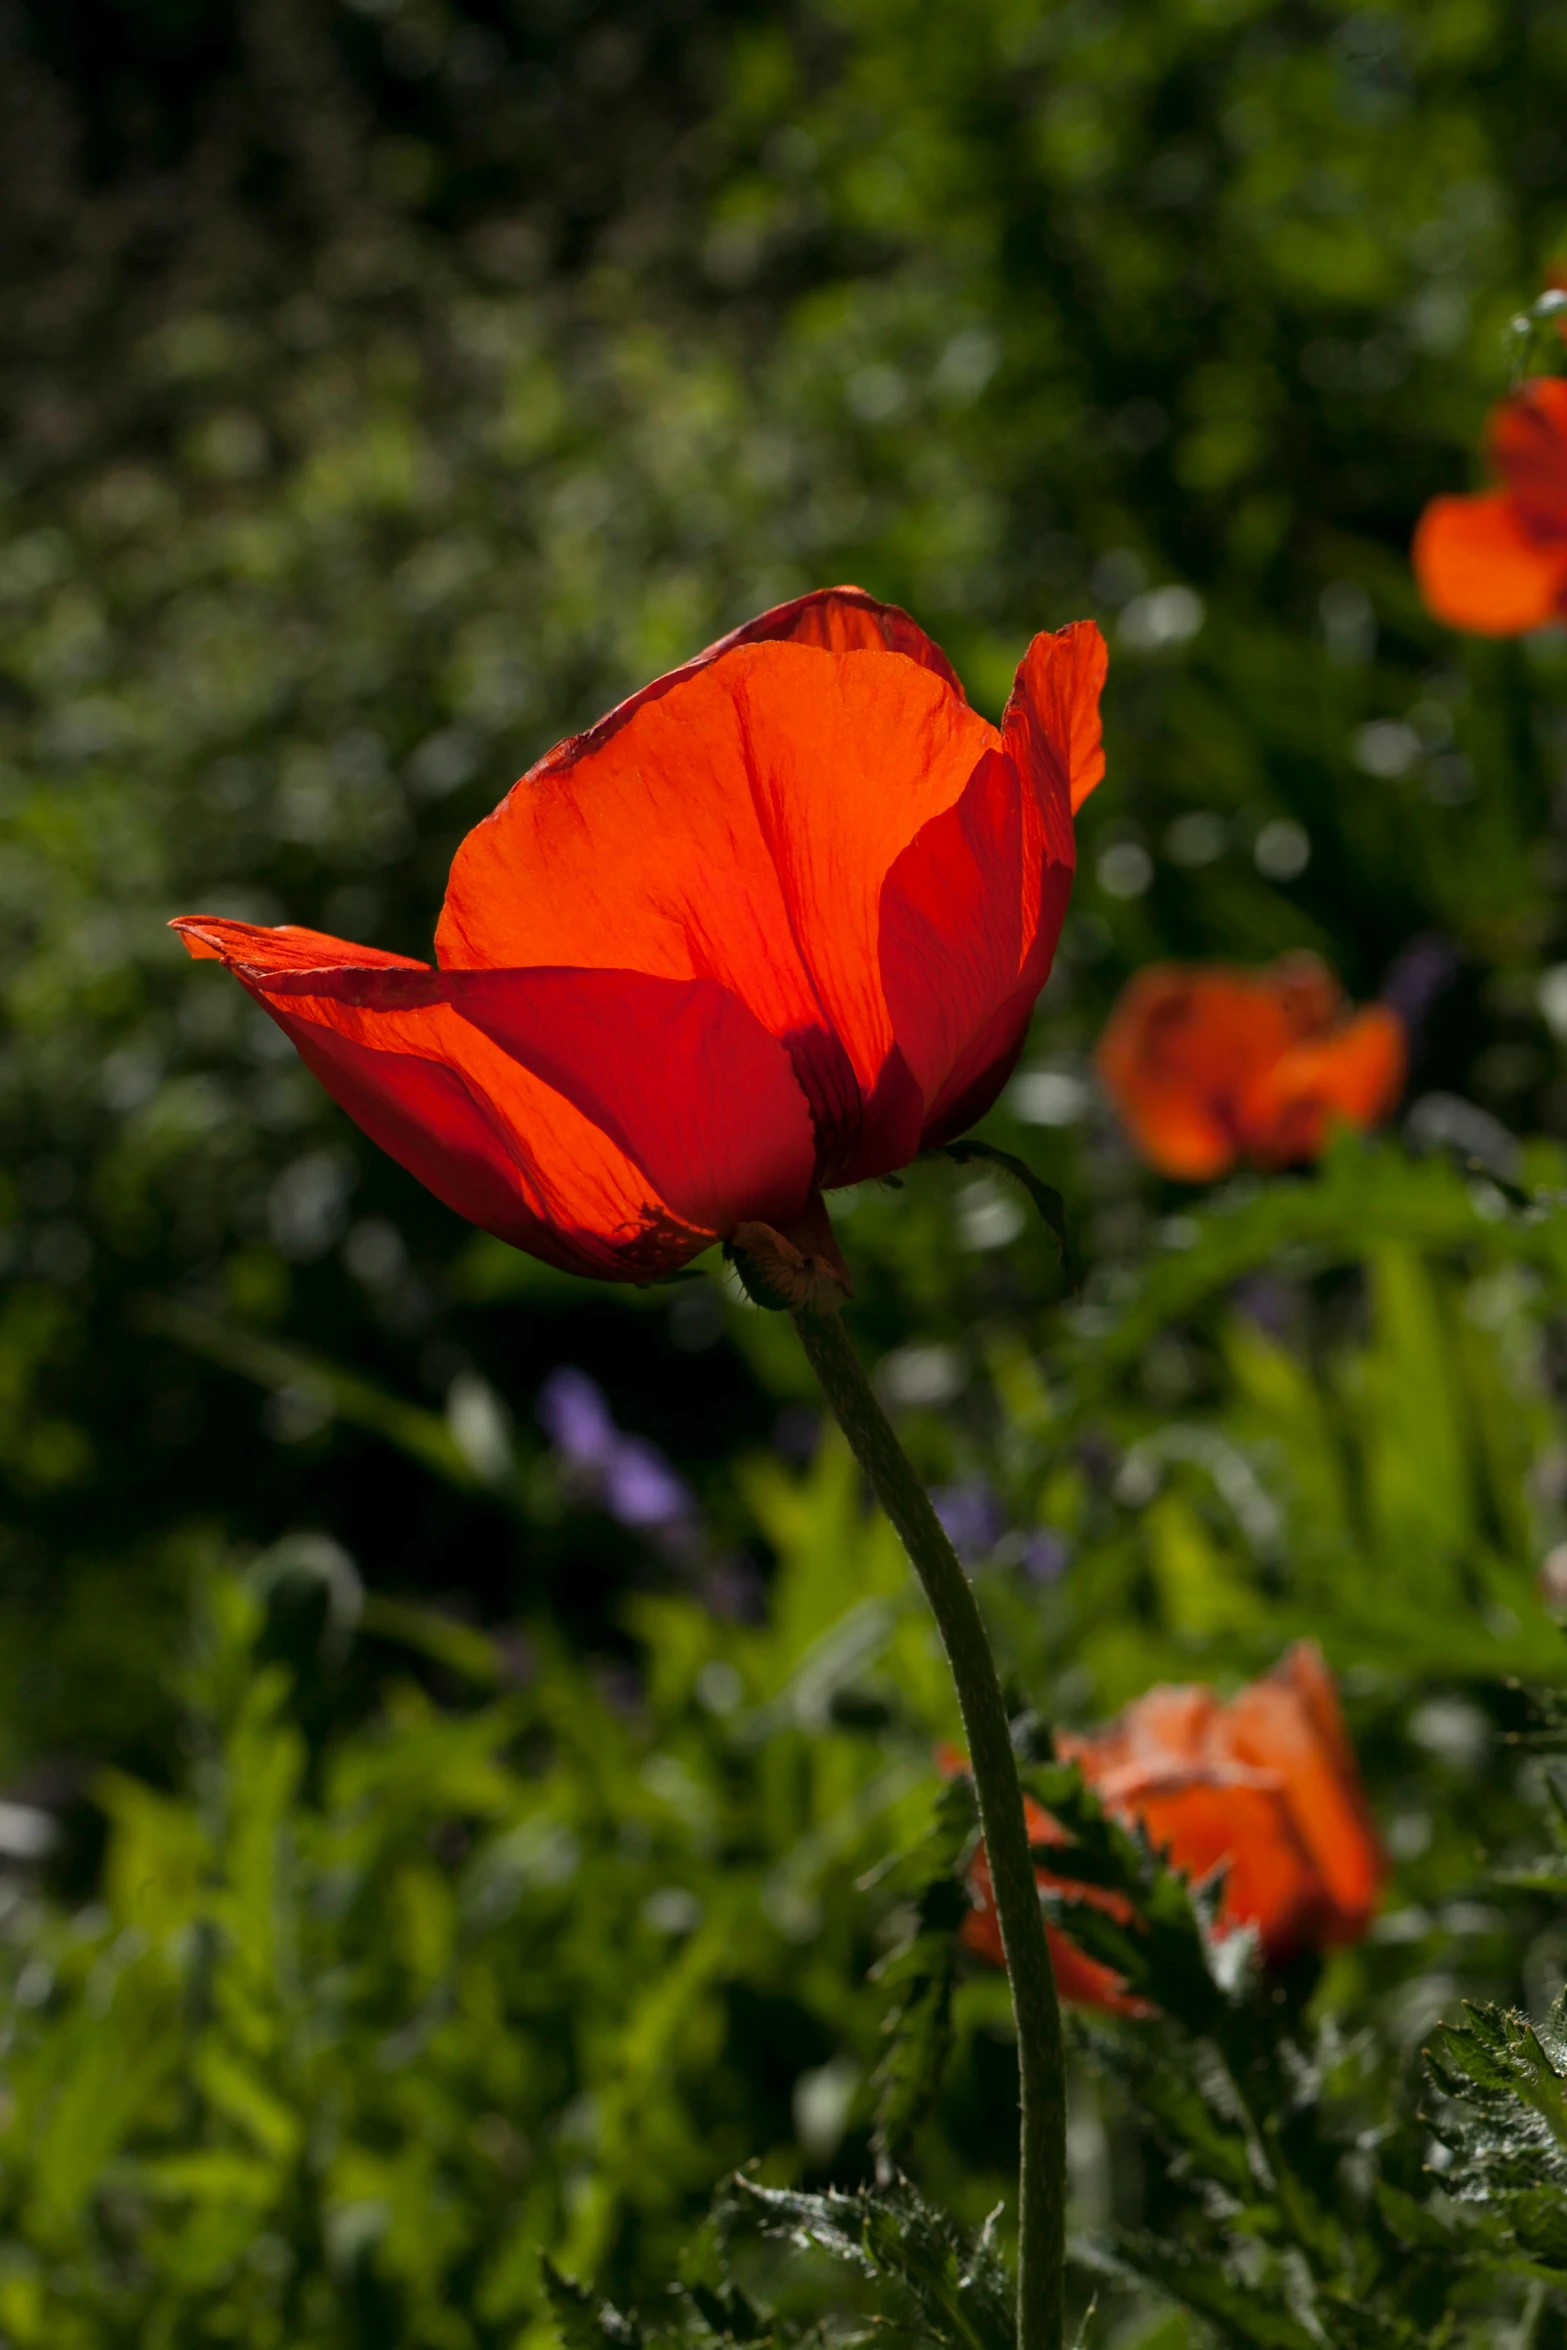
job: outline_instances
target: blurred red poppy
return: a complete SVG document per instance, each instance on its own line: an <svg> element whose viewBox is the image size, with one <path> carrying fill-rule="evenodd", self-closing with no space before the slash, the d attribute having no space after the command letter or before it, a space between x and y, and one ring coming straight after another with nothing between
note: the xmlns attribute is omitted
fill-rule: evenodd
<svg viewBox="0 0 1567 2350"><path fill-rule="evenodd" d="M1252 1926L1268 1963L1355 1941L1366 1931L1387 1871L1331 1676L1314 1643L1293 1646L1276 1668L1225 1703L1206 1687L1160 1686L1148 1692L1105 1729L1084 1735L1057 1734L1058 1755L1076 1763L1110 1814L1126 1825L1141 1825L1174 1867L1196 1882L1224 1867L1219 1931ZM1128 2013L1149 2012L1110 1970L1087 1958L1061 1930L1051 1929L1051 1947L1062 1997ZM964 1926L964 1940L981 1955L1002 1964L1001 1944L983 1848L969 1870L975 1905ZM1126 1918L1126 1904L1113 1895L1039 1869L1039 1883ZM1035 1845L1063 1841L1058 1825L1035 1803L1028 1818Z"/></svg>
<svg viewBox="0 0 1567 2350"><path fill-rule="evenodd" d="M1376 1005L1348 1014L1337 982L1315 956L1301 952L1256 973L1216 966L1156 965L1139 972L1122 993L1101 1036L1096 1055L1100 1076L1138 1152L1160 1172L1189 1182L1212 1180L1241 1162L1274 1170L1319 1156L1335 1120L1366 1128L1389 1115L1403 1086L1407 1055L1404 1025L1391 1006Z"/></svg>
<svg viewBox="0 0 1567 2350"><path fill-rule="evenodd" d="M646 1281L753 1223L831 1251L820 1189L890 1172L983 1115L1011 1071L1058 938L1074 866L1073 812L1102 775L1098 702L1107 656L1097 627L1081 622L1029 645L999 729L969 707L950 662L908 616L852 587L814 592L752 621L544 756L458 849L436 938L436 967L308 931L193 916L175 922L194 956L221 958L293 1040L307 1064L365 1131L460 1214L516 1246L575 1273Z"/></svg>
<svg viewBox="0 0 1567 2350"><path fill-rule="evenodd" d="M1543 377L1528 381L1492 412L1487 431L1488 456L1503 486L1477 495L1438 497L1427 506L1416 529L1411 556L1422 595L1435 616L1454 627L1482 634L1511 635L1567 615L1567 378Z"/></svg>

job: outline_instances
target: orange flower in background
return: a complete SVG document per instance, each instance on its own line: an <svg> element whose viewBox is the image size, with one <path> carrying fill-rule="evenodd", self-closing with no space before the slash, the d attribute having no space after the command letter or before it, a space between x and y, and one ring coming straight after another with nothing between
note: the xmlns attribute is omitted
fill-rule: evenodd
<svg viewBox="0 0 1567 2350"><path fill-rule="evenodd" d="M1226 1703L1204 1686L1156 1686L1100 1732L1057 1735L1059 1759L1075 1762L1110 1814L1127 1826L1140 1825L1173 1866L1196 1882L1225 1867L1219 1931L1253 1926L1268 1963L1352 1942L1365 1933L1386 1878L1386 1866L1331 1677L1314 1643L1293 1646L1277 1667ZM1087 1958L1062 1931L1051 1929L1051 1947L1062 1997L1129 2013L1146 2012L1111 1971ZM983 1849L969 1871L975 1906L965 1924L964 1939L978 1954L1001 1964L1002 1951ZM1039 1870L1040 1884L1126 1917L1126 1906L1115 1895ZM1028 1819L1035 1844L1063 1840L1055 1821L1033 1803Z"/></svg>
<svg viewBox="0 0 1567 2350"><path fill-rule="evenodd" d="M1098 1071L1133 1144L1147 1161L1165 1175L1192 1182L1215 1179L1241 1162L1275 1170L1319 1156L1335 1120L1365 1128L1390 1115L1404 1084L1407 1054L1405 1026L1392 1007L1377 1004L1349 1014L1336 980L1314 955L1291 954L1259 973L1214 966L1152 965L1132 978L1112 1012L1096 1048Z"/></svg>
<svg viewBox="0 0 1567 2350"><path fill-rule="evenodd" d="M1492 635L1515 634L1567 615L1567 378L1541 377L1527 382L1492 412L1487 431L1487 455L1503 486L1477 495L1438 497L1425 508L1415 534L1411 556L1422 595L1434 616L1456 628Z"/></svg>
<svg viewBox="0 0 1567 2350"><path fill-rule="evenodd" d="M457 851L430 965L305 930L191 916L175 922L193 956L221 959L288 1034L313 1072L368 1134L458 1213L517 1247L575 1273L645 1281L757 1223L831 1255L820 1189L890 1172L981 1117L1011 1072L1059 935L1074 867L1073 813L1103 774L1098 705L1107 654L1092 622L1032 640L999 728L972 710L947 659L907 615L850 587L808 594L747 624L544 756Z"/></svg>

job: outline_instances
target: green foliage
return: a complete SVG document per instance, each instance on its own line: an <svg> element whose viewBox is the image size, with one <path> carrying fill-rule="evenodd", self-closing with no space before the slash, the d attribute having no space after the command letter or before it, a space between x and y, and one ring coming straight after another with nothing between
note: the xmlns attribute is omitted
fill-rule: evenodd
<svg viewBox="0 0 1567 2350"><path fill-rule="evenodd" d="M306 1550L206 1584L201 1653L185 1684L192 1750L186 1785L169 1793L112 1773L96 1789L108 1833L98 1904L63 1915L24 1901L7 1912L8 2104L0 2134L0 2209L12 2254L0 2282L0 2327L16 2344L212 2340L486 2344L510 2340L539 2308L541 2248L577 2271L645 2280L672 2258L718 2175L760 2151L781 2183L833 2148L850 2117L791 2119L795 2076L873 2054L886 1993L867 1986L873 1924L902 1888L867 1906L853 1885L931 1806L930 1748L948 1705L887 1530L862 1518L841 1457L798 1484L758 1476L785 1566L769 1628L723 1627L689 1602L645 1600L640 1627L659 1659L643 1708L618 1707L557 1645L523 1666L492 1639L405 1605L368 1603L365 1628L428 1650L454 1695L441 1707L402 1669L388 1679L380 1716L313 1746L276 1650L283 1601L331 1571ZM876 1739L833 1725L833 1698L879 1668L903 1694L898 1720ZM329 1670L336 1633L326 1612L303 1675ZM949 1920L955 1796L941 1802Z"/></svg>

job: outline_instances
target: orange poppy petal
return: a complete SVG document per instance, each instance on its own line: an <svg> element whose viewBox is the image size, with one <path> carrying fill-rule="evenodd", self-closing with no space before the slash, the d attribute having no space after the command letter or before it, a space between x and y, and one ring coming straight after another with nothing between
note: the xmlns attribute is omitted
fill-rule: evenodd
<svg viewBox="0 0 1567 2350"><path fill-rule="evenodd" d="M1313 951L1302 950L1284 955L1259 975L1256 983L1271 995L1280 1008L1289 1037L1300 1039L1324 1034L1330 1031L1342 1008L1343 992L1336 977Z"/></svg>
<svg viewBox="0 0 1567 2350"><path fill-rule="evenodd" d="M1144 2019L1156 2012L1148 2003L1130 1993L1118 1973L1084 1953L1062 1928L1047 1923L1046 1933L1057 1994L1062 2001ZM1003 1967L1006 1962L987 1855L982 1845L969 1866L968 1885L973 1904L959 1932L965 1946L992 1965ZM1099 1905L1111 1908L1124 1918L1129 1913L1126 1904L1101 1896ZM1063 1891L1059 1882L1038 1871L1039 1886ZM1067 1892L1093 1899L1093 1889L1068 1887Z"/></svg>
<svg viewBox="0 0 1567 2350"><path fill-rule="evenodd" d="M1488 452L1504 483L1524 529L1543 543L1561 550L1567 538L1567 378L1541 377L1526 383L1492 413L1488 435Z"/></svg>
<svg viewBox="0 0 1567 2350"><path fill-rule="evenodd" d="M1286 1012L1270 993L1242 974L1155 964L1136 974L1123 992L1102 1033L1095 1053L1099 1074L1136 1149L1154 1168L1181 1181L1209 1181L1235 1165L1239 1147L1237 1100L1258 1070L1265 1068L1289 1040Z"/></svg>
<svg viewBox="0 0 1567 2350"><path fill-rule="evenodd" d="M879 650L899 652L942 677L962 699L964 690L948 658L912 617L897 606L881 602L853 585L807 592L742 624L690 659L626 697L589 728L554 747L528 772L533 779L569 768L604 744L642 708L739 647L766 642L794 642L836 652Z"/></svg>
<svg viewBox="0 0 1567 2350"><path fill-rule="evenodd" d="M998 736L936 672L894 652L833 653L786 641L741 645L639 706L611 735L544 761L459 848L436 943L445 968L550 965L633 968L664 978L714 978L749 1006L769 1033L787 1045L817 1120L822 1175L829 1181L856 1148L864 1106L886 1074L894 1043L877 957L882 882L921 826L957 801Z"/></svg>
<svg viewBox="0 0 1567 2350"><path fill-rule="evenodd" d="M1509 492L1493 492L1480 495L1438 497L1427 506L1416 529L1411 555L1421 593L1430 611L1449 626L1480 634L1509 635L1539 627L1556 615L1567 598L1567 543L1542 541L1530 535Z"/></svg>
<svg viewBox="0 0 1567 2350"><path fill-rule="evenodd" d="M443 978L429 967L313 933L193 917L179 924L184 935L224 962L287 1033L315 1075L369 1135L457 1213L523 1250L570 1271L603 1278L647 1279L683 1264L715 1235L675 1214L634 1159L572 1101L540 1079L438 997ZM401 1008L348 1000L401 989L406 1001Z"/></svg>
<svg viewBox="0 0 1567 2350"><path fill-rule="evenodd" d="M1221 1703L1207 1686L1159 1684L1149 1689L1106 1728L1084 1734L1058 1732L1057 1750L1063 1760L1076 1761L1086 1780L1109 1800L1120 1801L1122 1788L1137 1785L1150 1771L1166 1773L1176 1765L1199 1766L1205 1758L1213 1723Z"/></svg>
<svg viewBox="0 0 1567 2350"><path fill-rule="evenodd" d="M415 959L357 944L298 925L263 926L216 916L179 916L167 925L178 934L193 960L213 960L273 972L353 966L427 971L431 967Z"/></svg>
<svg viewBox="0 0 1567 2350"><path fill-rule="evenodd" d="M644 1170L658 1195L683 1221L724 1235L749 1218L784 1226L802 1213L811 1194L816 1145L810 1112L785 1051L737 998L711 980L671 981L634 972L547 970L453 973L444 979L446 998L461 1015L574 1105Z"/></svg>
<svg viewBox="0 0 1567 2350"><path fill-rule="evenodd" d="M1319 1155L1335 1118L1364 1129L1390 1116L1403 1088L1407 1066L1407 1035L1403 1022L1389 1005L1370 1005L1330 1035L1297 1043L1257 1077L1240 1104L1240 1125L1246 1152L1260 1167L1284 1167Z"/></svg>
<svg viewBox="0 0 1567 2350"><path fill-rule="evenodd" d="M1203 1686L1158 1686L1130 1704L1115 1721L1093 1732L1056 1734L1059 1759L1075 1763L1112 1815L1128 1826L1141 1826L1177 1869L1195 1881L1225 1870L1220 1916L1225 1928L1254 1927L1269 1960L1354 1939L1364 1932L1385 1878L1385 1864L1331 1677L1314 1645L1293 1648L1274 1671L1226 1703ZM972 1947L1001 1958L984 1849L970 1865L969 1882L977 1906L964 1935ZM1125 1918L1126 1904L1102 1889L1069 1884L1035 1861L1039 1884ZM1036 1848L1060 1840L1058 1825L1034 1805L1029 1828ZM1062 1994L1109 2005L1100 1986L1073 1973ZM1113 1976L1107 1978L1115 2004L1128 1996Z"/></svg>
<svg viewBox="0 0 1567 2350"><path fill-rule="evenodd" d="M1064 786L1066 806L1074 815L1103 777L1105 762L1101 732L1100 698L1107 672L1108 648L1096 622L1081 621L1033 639L1018 670L1003 719L1003 734L1022 771L1034 778L1042 805L1054 807ZM1070 854L1060 833L1052 830L1052 853L1068 862Z"/></svg>
<svg viewBox="0 0 1567 2350"><path fill-rule="evenodd" d="M573 1273L594 1275L613 1269L596 1250L576 1250L527 1199L524 1177L486 1101L478 1097L456 1069L437 1060L363 1046L328 1028L265 1004L314 1076L371 1139L459 1216L517 1248Z"/></svg>
<svg viewBox="0 0 1567 2350"><path fill-rule="evenodd" d="M738 627L697 658L708 662L736 646L767 641L792 641L838 652L885 650L901 653L942 677L962 697L962 684L945 654L908 613L896 606L878 601L856 586L844 586L809 592Z"/></svg>
<svg viewBox="0 0 1567 2350"><path fill-rule="evenodd" d="M981 761L959 803L927 825L891 869L882 897L880 951L882 983L896 1038L923 1096L922 1139L928 1144L962 1131L989 1107L1014 1062L1050 964L1071 888L1071 864L1051 861L1030 793L1012 760L996 754Z"/></svg>
<svg viewBox="0 0 1567 2350"><path fill-rule="evenodd" d="M1212 1775L1200 1780L1184 1779L1163 1790L1148 1789L1135 1801L1135 1814L1156 1847L1167 1850L1172 1865L1196 1882L1225 1869L1220 1915L1225 1925L1254 1925L1269 1958L1280 1958L1311 1940L1320 1899L1319 1879L1280 1788Z"/></svg>
<svg viewBox="0 0 1567 2350"><path fill-rule="evenodd" d="M1103 640L1091 622L1035 639L1021 665L1003 726L1009 755L981 760L959 802L925 826L889 873L882 900L881 959L883 985L895 1032L924 1097L926 1145L960 1134L990 1107L1015 1062L1059 937L1076 860L1071 809L1102 772L1098 708L1106 661Z"/></svg>
<svg viewBox="0 0 1567 2350"><path fill-rule="evenodd" d="M1157 2012L1149 2003L1129 1992L1123 1978L1107 1966L1082 1952L1063 1929L1049 1924L1046 1933L1058 1997L1065 2002L1145 2020Z"/></svg>
<svg viewBox="0 0 1567 2350"><path fill-rule="evenodd" d="M810 1114L786 1053L738 1000L711 980L670 981L635 972L532 969L444 973L400 970L308 972L278 978L274 994L310 993L359 1012L404 1014L445 1006L575 1107L641 1169L658 1197L682 1223L722 1235L750 1217L785 1226L802 1213L812 1191L815 1139Z"/></svg>
<svg viewBox="0 0 1567 2350"><path fill-rule="evenodd" d="M1332 1681L1314 1644L1302 1643L1293 1648L1274 1672L1241 1692L1226 1710L1226 1745L1238 1759L1276 1771L1297 1836L1308 1851L1322 1895L1322 1914L1315 1937L1324 1944L1351 1941L1364 1932L1386 1879L1386 1865Z"/></svg>
<svg viewBox="0 0 1567 2350"><path fill-rule="evenodd" d="M1102 1033L1096 1056L1101 1077L1134 1144L1154 1168L1183 1180L1210 1180L1244 1156L1263 1167L1281 1167L1319 1155L1334 1116L1364 1127L1390 1114L1405 1080L1406 1042L1402 1024L1388 1006L1374 1006L1333 1027L1340 996L1337 983L1314 956L1289 956L1260 974L1173 965L1149 967L1129 983Z"/></svg>

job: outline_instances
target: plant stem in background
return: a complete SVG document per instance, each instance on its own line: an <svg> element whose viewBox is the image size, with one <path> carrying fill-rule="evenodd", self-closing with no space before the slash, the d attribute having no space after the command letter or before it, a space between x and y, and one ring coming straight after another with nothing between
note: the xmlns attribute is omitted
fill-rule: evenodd
<svg viewBox="0 0 1567 2350"><path fill-rule="evenodd" d="M911 1558L937 1620L957 1688L1011 1986L1018 2038L1020 2091L1018 2350L1061 2350L1063 2323L1065 2166L1065 2083L1060 2018L1007 1714L989 1640L972 1590L940 1521L874 1394L838 1314L801 1308L793 1316L802 1344L837 1421Z"/></svg>

